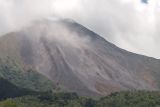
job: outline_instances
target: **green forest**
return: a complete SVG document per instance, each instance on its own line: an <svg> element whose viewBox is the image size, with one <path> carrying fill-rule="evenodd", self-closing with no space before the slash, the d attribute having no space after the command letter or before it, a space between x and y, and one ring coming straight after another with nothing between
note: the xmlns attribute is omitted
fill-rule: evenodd
<svg viewBox="0 0 160 107"><path fill-rule="evenodd" d="M51 92L43 93L35 95L26 95L21 97L11 98L6 99L1 101L0 103L0 107L160 107L160 93L158 92L137 91L136 91L130 91L126 92L114 93L108 96L98 99L97 100L85 97L81 97L79 96L75 93L53 93Z"/></svg>

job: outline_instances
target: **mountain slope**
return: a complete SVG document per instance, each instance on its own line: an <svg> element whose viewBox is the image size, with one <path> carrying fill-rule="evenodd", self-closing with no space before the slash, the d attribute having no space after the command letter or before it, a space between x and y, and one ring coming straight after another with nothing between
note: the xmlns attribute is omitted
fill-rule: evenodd
<svg viewBox="0 0 160 107"><path fill-rule="evenodd" d="M21 88L25 88L29 90L40 91L44 92L49 91L55 89L55 88L52 82L44 76L39 73L35 71L33 70L35 69L30 68L26 69L16 63L16 59L14 60L8 56L7 59L0 59L0 78L6 79L5 80L10 82L14 85ZM1 91L1 87L0 89Z"/></svg>
<svg viewBox="0 0 160 107"><path fill-rule="evenodd" d="M67 20L52 20L46 19L44 20L38 21L33 24L29 27L22 29L21 31L10 33L0 38L0 51L1 49L0 56L4 61L8 57L9 57L16 61L20 66L26 69L32 68L49 78L56 86L61 88L66 91L76 92L81 95L94 96L104 95L108 94L112 92L124 90L159 90L160 84L160 60L155 59L144 56L131 53L121 49L110 43L105 40L98 35L79 24L73 21Z"/></svg>
<svg viewBox="0 0 160 107"><path fill-rule="evenodd" d="M1 84L0 93L0 100L8 98L12 98L26 95L33 95L39 92L36 92L22 88L18 87L6 80L2 78L0 78L0 86Z"/></svg>

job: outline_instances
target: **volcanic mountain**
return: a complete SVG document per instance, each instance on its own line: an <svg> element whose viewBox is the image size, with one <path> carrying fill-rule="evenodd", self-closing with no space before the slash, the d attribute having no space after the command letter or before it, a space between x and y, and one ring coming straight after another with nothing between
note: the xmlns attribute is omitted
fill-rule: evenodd
<svg viewBox="0 0 160 107"><path fill-rule="evenodd" d="M26 27L21 30L16 32L12 32L5 35L0 38L0 59L4 61L9 58L10 59L16 61L19 66L27 71L28 69L32 69L50 79L55 86L65 91L70 92L76 92L81 95L90 96L101 96L106 95L112 92L122 91L127 90L160 90L160 60L132 53L119 48L116 46L108 42L100 36L90 30L79 24L71 20L65 19L56 20L46 19L43 20L34 22L33 24L28 27Z"/></svg>

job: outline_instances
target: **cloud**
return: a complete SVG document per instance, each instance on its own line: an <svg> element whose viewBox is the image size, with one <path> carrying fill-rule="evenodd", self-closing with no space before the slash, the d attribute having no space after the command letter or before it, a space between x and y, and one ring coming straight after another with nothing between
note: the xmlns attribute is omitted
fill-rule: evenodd
<svg viewBox="0 0 160 107"><path fill-rule="evenodd" d="M71 18L75 20L81 24L89 28L102 36L111 42L122 48L126 49L133 52L142 54L155 57L160 58L160 29L159 31L160 25L160 4L159 0L148 0L148 4L142 2L142 0L0 0L0 34L5 33L11 30L18 28L27 24L32 20L39 19L43 17L47 17L51 15L54 15L66 18Z"/></svg>
<svg viewBox="0 0 160 107"><path fill-rule="evenodd" d="M48 0L0 0L0 29L0 33L3 34L10 31L17 29L23 26L28 24L31 20L39 19L43 17L49 16L51 12L50 9L50 1Z"/></svg>

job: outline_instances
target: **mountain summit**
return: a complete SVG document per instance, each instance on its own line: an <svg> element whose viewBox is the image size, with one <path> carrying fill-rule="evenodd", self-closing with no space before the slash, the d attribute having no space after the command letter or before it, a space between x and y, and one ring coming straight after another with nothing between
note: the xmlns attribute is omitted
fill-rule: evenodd
<svg viewBox="0 0 160 107"><path fill-rule="evenodd" d="M43 19L45 20L38 21L34 23L30 26L23 29L17 32L13 32L6 35L0 38L0 58L4 60L10 58L26 69L33 69L38 72L42 74L52 81L54 85L66 91L72 92L76 92L81 95L92 96L101 96L106 95L110 93L125 90L159 90L160 86L160 60L132 53L119 48L112 44L108 42L104 39L95 33L81 25L71 20L55 20Z"/></svg>

